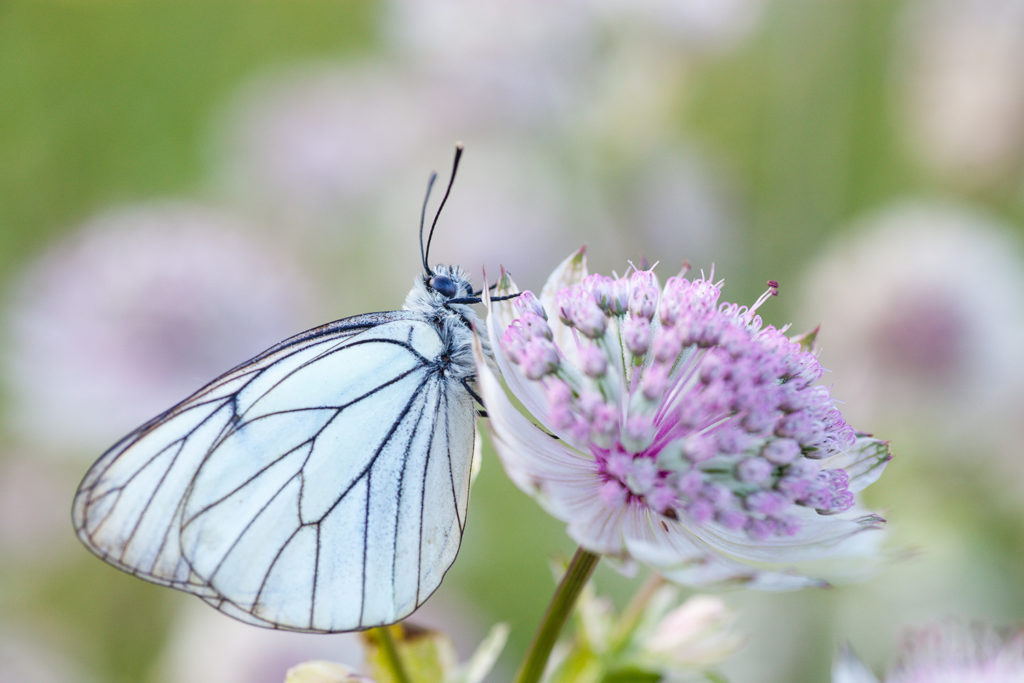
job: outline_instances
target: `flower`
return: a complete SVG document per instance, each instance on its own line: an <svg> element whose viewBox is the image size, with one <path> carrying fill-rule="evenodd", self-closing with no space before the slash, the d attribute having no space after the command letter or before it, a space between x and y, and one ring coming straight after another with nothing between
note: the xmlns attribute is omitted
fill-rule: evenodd
<svg viewBox="0 0 1024 683"><path fill-rule="evenodd" d="M653 270L634 269L625 277L588 276L582 248L556 268L539 298L529 291L501 304L487 298L487 331L501 379L536 423L515 409L491 368L478 353L478 375L498 454L511 478L556 517L568 523L568 532L587 551L648 562L670 579L687 584L740 583L763 589L793 589L826 582L797 572L790 565L838 557L871 556L879 535L862 533L882 527L884 519L857 508L854 494L877 479L890 457L886 443L855 431L837 410L827 388L816 384L824 371L805 339L790 339L783 330L764 324L755 311L778 290L775 282L752 307L719 302L722 283L704 276L687 279L684 271L661 286ZM503 274L498 294L514 290L511 279Z"/></svg>
<svg viewBox="0 0 1024 683"><path fill-rule="evenodd" d="M950 619L910 633L904 641L900 657L883 680L888 683L1005 683L1024 680L1024 628L1019 627L1009 631L1002 632L988 625L978 623L967 625ZM832 669L832 683L878 683L878 680L847 646L841 651Z"/></svg>
<svg viewBox="0 0 1024 683"><path fill-rule="evenodd" d="M338 231L339 216L358 215L381 187L386 186L407 162L410 151L421 148L423 140L436 134L437 108L421 83L387 64L370 63L339 66L316 64L304 65L260 76L240 89L224 106L215 127L216 154L214 174L219 185L244 205L276 218L281 227L309 229L342 239L354 231Z"/></svg>
<svg viewBox="0 0 1024 683"><path fill-rule="evenodd" d="M599 45L599 34L586 5L502 0L484 4L467 0L444 0L428 4L406 0L392 0L383 13L385 39L399 56L416 65L417 72L435 80L443 93L458 93L458 106L446 106L450 116L464 119L463 106L488 116L475 121L500 121L502 128L546 128L552 123L566 123L585 94Z"/></svg>
<svg viewBox="0 0 1024 683"><path fill-rule="evenodd" d="M736 616L718 597L696 594L680 603L678 588L655 578L637 592L624 611L617 612L609 599L597 596L591 585L583 589L576 607L576 633L569 643L560 648L546 678L550 683L615 680L709 680L707 673L720 665L740 648L744 638L734 629Z"/></svg>
<svg viewBox="0 0 1024 683"><path fill-rule="evenodd" d="M644 650L647 657L653 662L660 663L667 671L693 669L717 664L738 649L741 639L731 629L735 616L718 597L704 595L694 595L670 611L656 624Z"/></svg>
<svg viewBox="0 0 1024 683"><path fill-rule="evenodd" d="M313 317L315 297L307 276L285 248L272 249L252 237L253 226L222 209L188 202L164 201L113 208L91 219L26 266L14 287L11 304L5 312L10 337L0 364L10 394L9 427L18 437L55 455L84 455L193 390L220 371L300 328Z"/></svg>
<svg viewBox="0 0 1024 683"><path fill-rule="evenodd" d="M967 206L942 201L899 201L859 219L815 259L803 279L796 311L804 321L818 320L827 310L837 311L818 339L835 378L836 388L849 403L848 416L873 429L916 428L917 432L962 445L952 450L958 457L964 444L977 452L979 438L1007 433L1019 421L1016 409L1024 399L1024 365L1019 361L1024 329L1024 250L1009 225ZM1017 461L1015 447L1006 460Z"/></svg>

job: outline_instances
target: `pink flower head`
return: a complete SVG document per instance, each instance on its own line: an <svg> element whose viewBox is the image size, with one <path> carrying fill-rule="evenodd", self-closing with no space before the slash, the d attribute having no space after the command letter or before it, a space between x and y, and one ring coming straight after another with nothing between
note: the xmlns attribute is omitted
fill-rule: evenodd
<svg viewBox="0 0 1024 683"><path fill-rule="evenodd" d="M752 307L720 301L721 281L674 276L661 288L652 269L617 278L587 275L582 249L557 267L540 297L525 294L530 305L490 302L487 326L504 382L535 422L514 407L491 370L479 361L478 372L498 452L511 477L567 525L570 535L589 551L639 559L655 566L671 579L693 584L732 581L779 589L824 583L798 574L792 564L834 557L870 556L877 534L861 534L885 524L881 517L857 509L855 493L877 479L890 457L886 443L858 433L846 423L826 388L816 384L823 371L815 355L780 329L764 324L755 311L779 289L775 282ZM519 343L522 336L545 349L543 369ZM540 331L534 304L557 311ZM499 285L499 293L517 291L507 275Z"/></svg>
<svg viewBox="0 0 1024 683"><path fill-rule="evenodd" d="M875 676L859 659L848 646L842 648L833 666L832 673L833 683L898 683L1002 683L1024 680L1024 627L1019 625L1011 629L1001 630L982 623L964 623L950 618L909 632L903 639L899 658L882 679Z"/></svg>

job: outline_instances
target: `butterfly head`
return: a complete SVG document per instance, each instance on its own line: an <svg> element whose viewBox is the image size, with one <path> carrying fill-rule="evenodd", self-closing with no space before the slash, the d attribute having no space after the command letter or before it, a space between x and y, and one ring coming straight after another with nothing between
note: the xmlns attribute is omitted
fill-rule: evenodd
<svg viewBox="0 0 1024 683"><path fill-rule="evenodd" d="M458 282L447 275L434 275L427 277L426 284L428 288L449 299L457 297L459 294Z"/></svg>
<svg viewBox="0 0 1024 683"><path fill-rule="evenodd" d="M436 313L444 310L461 309L478 298L474 296L473 288L467 272L462 267L439 264L418 277L405 302L405 308L412 310L429 310Z"/></svg>

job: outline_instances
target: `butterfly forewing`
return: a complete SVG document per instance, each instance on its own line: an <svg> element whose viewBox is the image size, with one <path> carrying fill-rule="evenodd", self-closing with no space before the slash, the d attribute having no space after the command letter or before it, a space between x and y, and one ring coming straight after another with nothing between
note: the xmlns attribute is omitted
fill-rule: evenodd
<svg viewBox="0 0 1024 683"><path fill-rule="evenodd" d="M413 611L435 590L458 550L465 519L474 436L474 406L467 390L444 376L445 344L434 325L418 314L406 311L353 317L295 336L231 371L132 434L105 454L86 475L75 501L74 518L80 538L101 558L145 579L194 593L225 613L256 625L311 631L344 631L393 622Z"/></svg>

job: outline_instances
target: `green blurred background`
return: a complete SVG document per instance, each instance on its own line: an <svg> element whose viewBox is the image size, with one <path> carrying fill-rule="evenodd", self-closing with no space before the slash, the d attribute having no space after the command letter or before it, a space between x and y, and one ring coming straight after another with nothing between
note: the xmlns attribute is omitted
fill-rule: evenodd
<svg viewBox="0 0 1024 683"><path fill-rule="evenodd" d="M726 277L726 298L752 302L769 278L782 282L782 296L760 311L770 323L824 324L822 358L851 424L892 439L896 459L867 500L890 519L898 562L865 584L796 595L724 594L748 643L723 669L735 681L825 680L836 643L847 639L876 669L893 656L902 629L946 614L1004 624L1019 621L1024 609L1024 467L1021 453L1024 266L1024 13L1013 3L805 2L619 3L553 8L544 3L385 2L8 2L0 3L0 282L4 385L0 495L0 681L280 680L285 667L313 655L345 661L357 651L350 639L294 638L235 625L188 597L134 580L105 566L77 544L67 514L77 480L108 444L206 379L284 336L343 315L398 306L417 268L416 221L427 173L447 170L454 140L466 142L466 159L432 254L493 275L502 263L529 289L574 246L586 242L596 268L623 270L627 259L661 260L663 277L684 259ZM553 588L548 558L572 554L565 532L509 483L487 447L460 558L420 619L453 631L463 654L499 619L514 629L501 665L511 669L520 656ZM601 567L597 589L623 600L638 583ZM135 386L132 363L163 363L165 341L176 363ZM256 255L210 240L226 224ZM147 293L188 281L174 302ZM124 359L148 339L158 342L147 357ZM147 413L111 414L108 405L146 406ZM203 322L235 319L242 321L209 332ZM149 227L133 242L133 216ZM191 265L212 274L191 278Z"/></svg>

